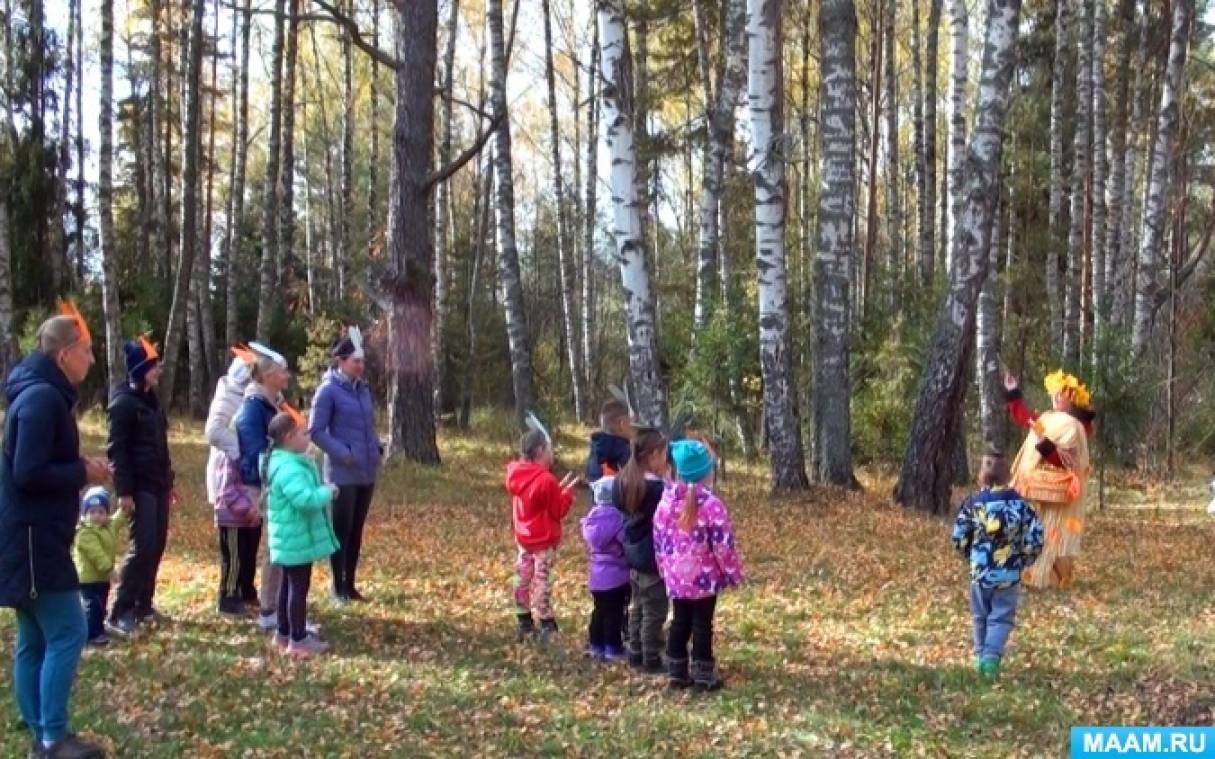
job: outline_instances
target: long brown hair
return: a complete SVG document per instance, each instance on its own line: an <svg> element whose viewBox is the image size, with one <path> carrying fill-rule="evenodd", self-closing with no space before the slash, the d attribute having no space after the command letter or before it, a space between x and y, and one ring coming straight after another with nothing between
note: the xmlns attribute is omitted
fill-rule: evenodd
<svg viewBox="0 0 1215 759"><path fill-rule="evenodd" d="M621 495L621 504L627 513L634 514L640 509L646 494L646 474L645 463L655 454L665 450L668 441L661 431L654 429L642 429L637 432L631 444L631 457L617 477Z"/></svg>

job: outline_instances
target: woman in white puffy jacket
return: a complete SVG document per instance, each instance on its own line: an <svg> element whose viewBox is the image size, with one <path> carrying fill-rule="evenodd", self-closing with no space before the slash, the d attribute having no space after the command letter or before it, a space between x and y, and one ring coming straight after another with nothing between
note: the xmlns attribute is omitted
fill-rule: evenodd
<svg viewBox="0 0 1215 759"><path fill-rule="evenodd" d="M259 535L256 525L259 519L251 499L239 482L238 466L240 451L233 421L242 404L245 390L251 378L255 355L242 345L231 348L235 357L226 374L218 381L205 426L205 434L210 450L206 473L207 501L214 507L220 547L221 571L218 606L221 614L244 615L247 604L257 604L255 581Z"/></svg>

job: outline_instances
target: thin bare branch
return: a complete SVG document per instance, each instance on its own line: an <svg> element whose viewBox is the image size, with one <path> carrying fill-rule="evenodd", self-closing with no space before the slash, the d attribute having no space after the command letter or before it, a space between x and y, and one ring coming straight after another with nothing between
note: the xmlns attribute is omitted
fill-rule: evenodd
<svg viewBox="0 0 1215 759"><path fill-rule="evenodd" d="M423 192L427 192L436 185L447 180L472 159L479 155L490 138L505 120L505 114L493 119L487 129L481 133L475 141L459 156L452 161L448 166L444 167L432 174L423 187Z"/></svg>
<svg viewBox="0 0 1215 759"><path fill-rule="evenodd" d="M328 16L318 16L317 20L329 21L343 27L349 31L353 43L381 64L396 71L401 68L401 63L394 57L380 48L373 42L366 39L363 35L357 21L343 13L336 7L325 0L311 0L319 7L326 12Z"/></svg>

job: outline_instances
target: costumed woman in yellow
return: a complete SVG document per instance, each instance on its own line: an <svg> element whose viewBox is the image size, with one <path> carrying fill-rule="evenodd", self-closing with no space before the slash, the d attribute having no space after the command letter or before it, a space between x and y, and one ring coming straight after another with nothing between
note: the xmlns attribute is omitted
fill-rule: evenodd
<svg viewBox="0 0 1215 759"><path fill-rule="evenodd" d="M1088 443L1096 415L1091 406L1091 396L1087 387L1074 376L1060 370L1047 376L1044 383L1052 403L1052 411L1036 413L1026 405L1016 377L1009 373L1005 378L1007 405L1013 421L1030 431L1012 466L1012 484L1021 495L1034 504L1042 518L1045 530L1045 545L1037 561L1024 575L1024 582L1032 587L1070 587L1074 579L1075 561L1079 555L1084 522L1085 483L1091 472Z"/></svg>

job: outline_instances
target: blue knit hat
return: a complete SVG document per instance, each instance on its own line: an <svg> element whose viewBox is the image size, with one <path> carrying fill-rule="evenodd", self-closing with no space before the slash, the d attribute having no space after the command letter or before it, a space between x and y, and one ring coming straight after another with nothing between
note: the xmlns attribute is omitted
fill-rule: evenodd
<svg viewBox="0 0 1215 759"><path fill-rule="evenodd" d="M699 441L686 439L673 442L670 451L679 478L689 483L696 483L706 478L714 469L713 459L706 446Z"/></svg>
<svg viewBox="0 0 1215 759"><path fill-rule="evenodd" d="M127 375L131 383L140 384L148 372L161 361L153 348L150 352L144 340L129 340L123 345Z"/></svg>
<svg viewBox="0 0 1215 759"><path fill-rule="evenodd" d="M81 500L81 515L84 516L90 508L100 506L105 508L108 514L111 507L111 496L107 489L101 486L95 486L88 489L84 494Z"/></svg>

